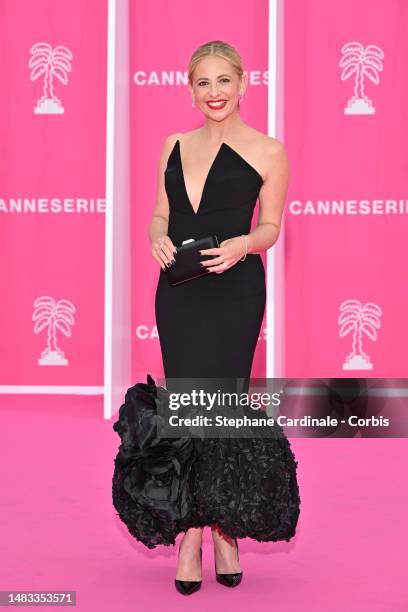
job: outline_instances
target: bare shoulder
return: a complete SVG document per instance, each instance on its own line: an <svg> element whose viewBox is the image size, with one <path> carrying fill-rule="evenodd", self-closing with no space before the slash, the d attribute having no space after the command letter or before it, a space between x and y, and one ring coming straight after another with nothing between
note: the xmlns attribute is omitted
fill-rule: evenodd
<svg viewBox="0 0 408 612"><path fill-rule="evenodd" d="M170 155L177 141L180 137L181 133L172 133L165 138L162 144L160 155L159 166L162 171L165 168L168 161Z"/></svg>
<svg viewBox="0 0 408 612"><path fill-rule="evenodd" d="M167 150L172 148L175 144L178 139L183 136L182 133L176 132L178 133L173 133L167 136L164 141L163 144L163 150Z"/></svg>
<svg viewBox="0 0 408 612"><path fill-rule="evenodd" d="M268 136L266 138L267 140L265 144L266 147L270 154L275 156L278 155L282 155L286 153L286 150L284 145L281 141L276 138Z"/></svg>
<svg viewBox="0 0 408 612"><path fill-rule="evenodd" d="M259 149L262 153L264 161L265 176L274 178L278 175L290 175L290 170L288 156L286 150L285 145L277 138L262 134L259 140Z"/></svg>
<svg viewBox="0 0 408 612"><path fill-rule="evenodd" d="M261 150L262 154L268 157L275 157L284 156L286 153L285 146L281 141L274 137L272 137L252 128L252 134L254 145Z"/></svg>
<svg viewBox="0 0 408 612"><path fill-rule="evenodd" d="M279 175L283 172L288 172L288 160L284 144L279 140L251 127L247 127L246 136L245 140L248 152L248 157L253 160L253 164L258 170L263 177L265 182L269 178L278 170Z"/></svg>
<svg viewBox="0 0 408 612"><path fill-rule="evenodd" d="M182 147L184 142L188 143L192 138L194 143L194 137L200 130L200 128L185 132L179 132L173 133L167 136L167 137L164 141L162 149L162 153L164 157L169 154L175 145L178 139L182 143Z"/></svg>
<svg viewBox="0 0 408 612"><path fill-rule="evenodd" d="M197 142L201 142L200 141L202 130L202 128L197 128L192 130L184 132L180 132L176 134L176 139L178 138L181 142L182 143L190 144L194 147Z"/></svg>

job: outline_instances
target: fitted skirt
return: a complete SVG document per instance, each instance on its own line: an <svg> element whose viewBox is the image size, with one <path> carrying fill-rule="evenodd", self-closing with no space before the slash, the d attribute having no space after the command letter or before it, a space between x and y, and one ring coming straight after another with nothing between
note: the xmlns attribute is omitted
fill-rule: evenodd
<svg viewBox="0 0 408 612"><path fill-rule="evenodd" d="M157 439L153 417L157 389L150 376L149 384L136 386L128 394L115 427L122 438L122 445L115 462L113 493L115 507L132 535L149 547L174 544L177 534L191 527L218 526L227 536L239 538L249 537L259 541L289 540L295 535L299 512L300 500L297 479L297 464L290 443L279 426L273 426L265 437L221 437ZM232 391L237 379L241 379L241 392L248 388L254 353L260 336L266 298L264 269L260 256L247 256L246 266L235 266L219 276L213 273L171 288L162 270L160 275L155 296L155 313L168 391L188 391L194 379L202 389L217 382L220 391Z"/></svg>

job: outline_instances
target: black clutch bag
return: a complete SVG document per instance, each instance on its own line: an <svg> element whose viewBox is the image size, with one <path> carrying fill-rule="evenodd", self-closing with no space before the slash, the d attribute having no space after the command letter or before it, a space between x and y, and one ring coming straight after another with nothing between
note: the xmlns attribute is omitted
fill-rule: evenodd
<svg viewBox="0 0 408 612"><path fill-rule="evenodd" d="M201 250L219 247L217 236L213 235L195 240L192 238L184 241L180 247L177 247L177 251L174 256L176 262L169 267L166 267L165 271L168 281L171 286L175 286L182 283L205 275L209 273L208 269L200 264L201 261L215 258L218 255L200 255L199 251Z"/></svg>

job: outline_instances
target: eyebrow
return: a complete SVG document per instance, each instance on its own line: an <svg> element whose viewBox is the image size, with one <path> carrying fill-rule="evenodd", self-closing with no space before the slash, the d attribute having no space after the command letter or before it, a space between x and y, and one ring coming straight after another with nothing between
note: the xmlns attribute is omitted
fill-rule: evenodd
<svg viewBox="0 0 408 612"><path fill-rule="evenodd" d="M197 81L207 79L209 78L207 77L200 77L195 80ZM228 74L220 74L222 75L218 75L217 79L218 78L225 76L230 77L230 75Z"/></svg>

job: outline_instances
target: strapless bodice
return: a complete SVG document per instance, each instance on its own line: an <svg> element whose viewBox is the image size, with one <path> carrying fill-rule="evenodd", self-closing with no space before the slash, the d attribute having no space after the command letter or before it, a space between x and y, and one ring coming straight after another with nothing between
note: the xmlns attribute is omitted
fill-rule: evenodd
<svg viewBox="0 0 408 612"><path fill-rule="evenodd" d="M225 239L242 234L249 234L254 209L263 181L262 177L256 169L229 145L223 142L220 147L207 175L198 209L194 211L187 193L180 151L180 141L177 140L169 156L165 172L165 187L169 202L169 220L168 235L176 246L180 246L183 241L190 238L196 239L212 234L216 234L220 242Z"/></svg>

